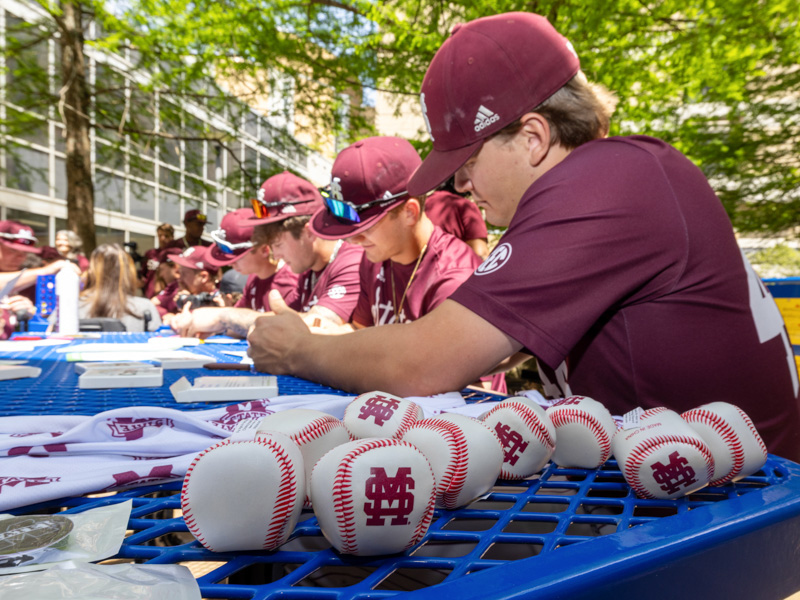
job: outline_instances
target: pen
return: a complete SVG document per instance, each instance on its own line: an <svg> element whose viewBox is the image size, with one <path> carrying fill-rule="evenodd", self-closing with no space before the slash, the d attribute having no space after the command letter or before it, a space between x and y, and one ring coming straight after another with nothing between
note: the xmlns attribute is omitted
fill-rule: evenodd
<svg viewBox="0 0 800 600"><path fill-rule="evenodd" d="M203 366L203 368L213 370L233 370L250 371L252 366L248 364L234 363L208 363Z"/></svg>

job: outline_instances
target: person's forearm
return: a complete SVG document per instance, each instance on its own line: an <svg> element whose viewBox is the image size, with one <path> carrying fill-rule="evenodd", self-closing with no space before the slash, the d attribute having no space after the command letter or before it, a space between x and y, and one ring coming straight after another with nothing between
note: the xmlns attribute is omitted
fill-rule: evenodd
<svg viewBox="0 0 800 600"><path fill-rule="evenodd" d="M231 307L229 308L221 309L222 315L221 320L225 327L227 334L233 337L246 338L250 328L258 317L271 313L264 313L246 308L235 308Z"/></svg>
<svg viewBox="0 0 800 600"><path fill-rule="evenodd" d="M16 293L36 283L37 277L41 275L50 275L56 273L59 269L51 265L44 267L24 270L20 276L20 271L0 273L0 287L5 285L19 275L19 278L13 286L12 293ZM59 264L64 261L60 261L52 264Z"/></svg>

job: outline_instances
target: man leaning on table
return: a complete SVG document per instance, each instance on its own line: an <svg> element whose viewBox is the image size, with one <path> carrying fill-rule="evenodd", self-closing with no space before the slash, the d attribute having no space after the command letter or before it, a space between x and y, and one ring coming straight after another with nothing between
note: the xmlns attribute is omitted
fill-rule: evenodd
<svg viewBox="0 0 800 600"><path fill-rule="evenodd" d="M284 172L266 179L252 205L256 216L243 222L247 225L255 227L253 234L254 243L270 247L274 258L283 261L298 277L295 294L285 294L292 299L290 307L301 312L308 325L324 328L339 326L350 321L359 296L359 266L363 252L361 248L345 242L321 239L311 230L309 222L312 215L323 206L323 200L318 189L311 183L289 172ZM226 332L230 335L244 338L250 328L263 313L247 308L241 307L210 310L195 310L192 315L184 315L172 326L183 335L202 336Z"/></svg>
<svg viewBox="0 0 800 600"><path fill-rule="evenodd" d="M641 407L667 406L679 412L717 399L737 404L751 416L772 453L794 460L800 459L800 415L797 370L780 313L739 249L726 213L701 172L675 149L658 140L643 136L606 138L611 110L599 91L585 80L572 46L542 17L528 13L512 13L479 19L455 28L434 58L422 83L421 104L434 147L409 183L409 194L419 195L454 177L457 191L469 192L492 224L509 226L497 247L470 279L430 314L412 323L365 329L338 339L312 334L291 312L258 321L249 336L250 352L258 369L277 374L288 373L351 391L378 389L409 396L456 389L527 352L553 369L564 363L569 373L562 392L593 396L617 415Z"/></svg>

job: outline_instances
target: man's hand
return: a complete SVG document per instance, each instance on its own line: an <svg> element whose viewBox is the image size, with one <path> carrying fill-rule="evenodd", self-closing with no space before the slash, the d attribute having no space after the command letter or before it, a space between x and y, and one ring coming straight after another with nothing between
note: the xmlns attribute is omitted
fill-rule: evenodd
<svg viewBox="0 0 800 600"><path fill-rule="evenodd" d="M247 337L248 343L248 355L253 359L254 365L257 370L274 374L291 374L292 357L298 348L303 339L311 335L308 327L299 314L288 307L278 292L274 290L269 293L270 306L275 314L257 318Z"/></svg>
<svg viewBox="0 0 800 600"><path fill-rule="evenodd" d="M11 296L7 301L4 306L13 312L18 312L24 310L32 316L35 315L36 311L35 307L28 297L20 296Z"/></svg>
<svg viewBox="0 0 800 600"><path fill-rule="evenodd" d="M183 337L192 337L205 338L226 331L226 326L222 318L222 308L210 307L198 308L192 311L190 303L186 303L181 312L174 315L169 323L173 330Z"/></svg>

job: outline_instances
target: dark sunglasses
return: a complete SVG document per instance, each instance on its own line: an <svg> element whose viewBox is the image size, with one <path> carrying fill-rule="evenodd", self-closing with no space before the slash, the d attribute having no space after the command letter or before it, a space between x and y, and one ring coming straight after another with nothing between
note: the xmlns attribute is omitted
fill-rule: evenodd
<svg viewBox="0 0 800 600"><path fill-rule="evenodd" d="M361 222L360 213L369 208L376 205L385 205L403 197L408 195L407 190L402 192L357 205L347 201L331 197L329 189L320 190L327 210L338 219L350 223L357 223Z"/></svg>
<svg viewBox="0 0 800 600"><path fill-rule="evenodd" d="M289 205L304 204L304 203L313 202L313 199L308 199L292 201L270 202L262 202L255 198L251 198L251 205L257 218L269 218L280 214L282 208Z"/></svg>

